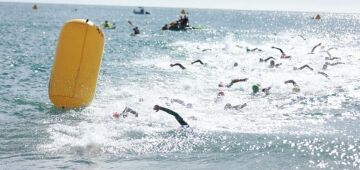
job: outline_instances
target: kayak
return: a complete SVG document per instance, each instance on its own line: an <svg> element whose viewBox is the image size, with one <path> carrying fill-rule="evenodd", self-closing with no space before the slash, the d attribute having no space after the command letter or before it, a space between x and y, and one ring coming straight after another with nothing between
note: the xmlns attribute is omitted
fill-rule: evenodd
<svg viewBox="0 0 360 170"><path fill-rule="evenodd" d="M162 27L162 30L166 30L177 31L183 31L190 30L199 29L203 29L200 27L191 27L193 26L180 27L176 22L172 22L172 23L167 24Z"/></svg>

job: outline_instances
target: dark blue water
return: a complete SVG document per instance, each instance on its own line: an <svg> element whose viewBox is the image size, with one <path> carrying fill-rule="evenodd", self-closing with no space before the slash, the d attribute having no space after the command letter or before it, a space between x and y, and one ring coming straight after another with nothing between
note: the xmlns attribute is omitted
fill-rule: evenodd
<svg viewBox="0 0 360 170"><path fill-rule="evenodd" d="M360 90L360 14L343 14L321 13L322 19L318 21L310 19L316 13L189 9L190 24L203 29L175 32L160 30L163 25L178 18L180 9L148 8L152 15L134 15L131 7L63 5L52 5L40 4L36 12L31 9L32 4L0 3L0 169L322 169L358 169L360 163L359 146ZM88 108L64 111L55 109L48 98L48 83L59 33L64 23L73 18L89 19L99 26L105 19L117 24L116 30L103 30L106 38L103 59L95 98ZM193 132L180 131L178 123L169 115L151 110L155 103L167 107L180 113L193 129ZM126 105L140 112L138 119L130 115L125 119L115 119L110 115L116 111L121 112ZM250 94L252 84L259 84L263 87L271 86L270 96ZM217 85L221 82L226 85L234 78L249 78L247 82L236 84L230 88L220 89ZM269 63L259 63L259 59L274 56L276 63L283 63L277 68L268 68ZM131 30L128 20L139 26L141 33L138 37L130 36ZM234 105L248 103L242 110L223 110L226 103ZM292 92L292 85L283 83L290 79L295 80L302 90L298 93ZM270 46L280 46L292 59L280 59L280 53ZM190 109L170 100L180 99L193 105ZM324 59L329 56L325 51L330 48L337 48L330 51L331 55L340 58L332 61ZM324 62L340 62L345 63L322 69ZM219 90L225 91L225 98L214 103ZM168 64L181 62L188 69L182 70ZM305 64L310 65L314 70L293 70ZM261 52L246 52L246 48L261 48ZM313 54L308 54L314 45L322 43ZM206 65L190 63L200 58ZM319 71L326 73L329 77L324 77ZM238 66L233 66L236 61Z"/></svg>

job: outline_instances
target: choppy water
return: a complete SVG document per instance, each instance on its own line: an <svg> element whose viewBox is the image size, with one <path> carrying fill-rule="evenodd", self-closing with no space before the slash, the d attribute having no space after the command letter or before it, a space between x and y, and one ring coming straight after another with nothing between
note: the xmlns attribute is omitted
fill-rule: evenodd
<svg viewBox="0 0 360 170"><path fill-rule="evenodd" d="M359 132L360 104L360 15L321 13L322 18L319 22L309 19L314 13L215 10L200 10L190 9L190 23L205 29L182 32L159 31L162 26L178 17L179 9L149 8L152 14L147 16L134 16L130 7L56 5L39 5L39 10L31 11L32 4L0 3L0 169L210 169L360 169L360 137ZM116 22L117 30L105 30L106 42L96 95L92 104L85 109L65 111L56 110L48 100L47 87L58 36L63 23L72 18L88 18L99 25L104 19ZM162 111L157 113L151 109L156 104L166 106L180 113L193 129L193 133L179 131L177 121ZM225 96L222 101L215 103L219 82L226 84L236 78L249 78L248 82L236 84L230 88L224 88ZM122 111L125 104L140 112L140 116L117 120L111 117L111 112ZM346 63L341 65L329 66L327 70L322 70L327 54L321 51L334 47L330 54L341 59L327 62L333 63L337 61ZM272 88L268 96L251 94L251 86L258 83ZM275 63L283 63L279 68L268 68L268 63L259 63L259 58L265 58L270 56L276 57ZM143 34L135 37L129 36L131 29L127 23L127 19L139 26ZM227 111L223 110L225 103L237 104L248 103L241 111ZM291 78L301 87L301 93L293 93L290 86L283 83ZM270 46L280 46L288 54L293 57L289 60L280 58L280 53ZM171 104L170 98L180 99L192 104L193 108L187 108L175 103ZM293 71L293 67L299 67L305 64L310 65L314 70ZM181 62L188 69L170 68L170 63ZM317 48L315 54L308 54L313 46L321 42L323 47ZM197 59L207 62L206 66L189 64ZM262 49L262 52L246 52L245 47ZM316 72L322 71L329 75L328 79ZM234 62L238 63L239 67L233 67Z"/></svg>

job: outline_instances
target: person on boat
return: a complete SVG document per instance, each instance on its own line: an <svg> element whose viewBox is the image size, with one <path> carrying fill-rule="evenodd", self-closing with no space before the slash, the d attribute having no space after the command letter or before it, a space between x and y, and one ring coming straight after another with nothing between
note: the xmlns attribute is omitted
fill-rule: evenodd
<svg viewBox="0 0 360 170"><path fill-rule="evenodd" d="M109 22L106 20L105 19L104 25L103 23L104 28L109 28L110 26Z"/></svg>
<svg viewBox="0 0 360 170"><path fill-rule="evenodd" d="M160 110L165 112L175 117L175 118L181 126L183 128L190 128L190 127L186 121L177 113L167 108L159 106L160 105L156 105L152 108L157 112Z"/></svg>
<svg viewBox="0 0 360 170"><path fill-rule="evenodd" d="M134 115L136 117L138 117L138 113L134 110L128 107L124 107L126 108L120 113L121 112L115 112L113 113L113 117L118 119L121 115L124 119L125 118L129 115L127 114L130 113Z"/></svg>
<svg viewBox="0 0 360 170"><path fill-rule="evenodd" d="M182 8L180 18L177 22L177 23L179 27L179 29L186 29L184 28L189 27L189 20L187 15L188 13L183 9Z"/></svg>

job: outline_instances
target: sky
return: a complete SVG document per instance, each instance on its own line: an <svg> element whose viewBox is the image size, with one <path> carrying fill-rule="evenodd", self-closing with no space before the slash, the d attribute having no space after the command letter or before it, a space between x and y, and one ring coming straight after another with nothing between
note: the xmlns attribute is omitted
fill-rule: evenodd
<svg viewBox="0 0 360 170"><path fill-rule="evenodd" d="M172 0L0 0L0 1L15 2L43 3L79 4L106 5L135 6L154 7L167 7L190 8L199 8L222 9L256 10L286 11L296 11L319 12L329 12L352 13L360 13L360 0L176 0L178 1Z"/></svg>

